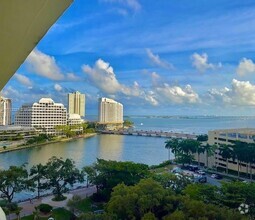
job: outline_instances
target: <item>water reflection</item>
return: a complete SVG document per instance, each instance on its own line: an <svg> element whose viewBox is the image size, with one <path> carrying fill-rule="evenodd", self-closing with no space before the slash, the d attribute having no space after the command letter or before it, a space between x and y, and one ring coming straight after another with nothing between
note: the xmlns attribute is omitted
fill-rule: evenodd
<svg viewBox="0 0 255 220"><path fill-rule="evenodd" d="M112 160L131 161L149 164L150 165L159 163L167 159L167 151L164 147L164 138L133 136L109 135L99 135L85 139L80 139L68 142L51 144L44 146L16 151L0 154L0 169L6 169L11 165L20 165L24 163L28 163L28 168L39 163L45 164L51 156L55 156L64 158L70 158L74 160L78 168L82 168L83 166L90 165L96 161L96 158L100 158Z"/></svg>
<svg viewBox="0 0 255 220"><path fill-rule="evenodd" d="M98 158L102 158L108 160L118 160L116 161L122 160L123 141L123 136L121 135L101 135L99 136L98 153Z"/></svg>

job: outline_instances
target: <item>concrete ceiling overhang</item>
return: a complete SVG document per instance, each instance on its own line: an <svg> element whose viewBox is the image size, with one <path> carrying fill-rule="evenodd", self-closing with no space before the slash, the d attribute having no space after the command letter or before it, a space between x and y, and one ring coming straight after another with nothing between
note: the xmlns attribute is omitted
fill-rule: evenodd
<svg viewBox="0 0 255 220"><path fill-rule="evenodd" d="M73 0L1 0L0 3L0 92L5 85L37 44L49 29L69 6Z"/></svg>

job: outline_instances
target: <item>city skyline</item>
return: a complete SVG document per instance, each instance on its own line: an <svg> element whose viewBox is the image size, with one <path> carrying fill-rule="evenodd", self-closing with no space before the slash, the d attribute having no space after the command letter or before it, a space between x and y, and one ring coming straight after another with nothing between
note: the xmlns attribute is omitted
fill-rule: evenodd
<svg viewBox="0 0 255 220"><path fill-rule="evenodd" d="M82 93L87 94L87 115L96 114L98 98L106 96L122 102L125 106L125 114L184 115L255 115L255 82L254 78L255 70L254 40L255 30L255 3L251 1L242 2L238 1L217 0L212 2L204 1L175 1L159 2L140 0L125 0L121 1L113 0L100 0L92 2L76 0L69 9L50 30L2 91L2 95L12 99L14 108L19 108L25 101L33 102L45 96L53 98L57 102L63 103L67 106L66 94L78 90Z"/></svg>

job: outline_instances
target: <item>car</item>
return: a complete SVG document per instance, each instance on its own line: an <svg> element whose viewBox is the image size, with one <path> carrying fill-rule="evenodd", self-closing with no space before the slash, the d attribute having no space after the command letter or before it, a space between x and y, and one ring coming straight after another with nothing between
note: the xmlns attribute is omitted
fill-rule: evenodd
<svg viewBox="0 0 255 220"><path fill-rule="evenodd" d="M196 171L199 169L198 166L194 165L189 165L188 168L188 170L195 172Z"/></svg>
<svg viewBox="0 0 255 220"><path fill-rule="evenodd" d="M212 174L211 177L215 179L222 179L224 177L222 175L218 174Z"/></svg>
<svg viewBox="0 0 255 220"><path fill-rule="evenodd" d="M172 173L183 173L183 171L180 167L176 167L172 169Z"/></svg>
<svg viewBox="0 0 255 220"><path fill-rule="evenodd" d="M196 173L197 173L204 176L205 175L207 174L202 170L197 170Z"/></svg>

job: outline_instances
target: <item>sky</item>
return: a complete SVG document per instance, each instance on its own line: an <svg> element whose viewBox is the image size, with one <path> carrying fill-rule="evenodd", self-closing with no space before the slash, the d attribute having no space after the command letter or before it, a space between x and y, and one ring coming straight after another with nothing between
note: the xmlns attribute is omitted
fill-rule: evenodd
<svg viewBox="0 0 255 220"><path fill-rule="evenodd" d="M255 0L216 0L212 1L204 0L90 0L76 0L51 28L28 57L2 91L2 95L12 99L14 109L19 108L22 104L36 102L43 97L50 97L56 102L67 104L67 92L79 91L86 94L86 114L91 115L97 115L98 97L105 97L112 98L124 105L124 115L240 115L255 116Z"/></svg>

